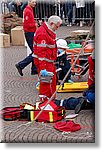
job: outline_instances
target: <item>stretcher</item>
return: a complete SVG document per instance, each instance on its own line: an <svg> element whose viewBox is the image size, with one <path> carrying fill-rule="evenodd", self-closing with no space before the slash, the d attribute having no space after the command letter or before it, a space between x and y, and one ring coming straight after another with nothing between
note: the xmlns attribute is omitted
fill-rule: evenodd
<svg viewBox="0 0 102 150"><path fill-rule="evenodd" d="M88 88L88 82L76 82L72 83L64 83L64 85L63 85L59 88L58 92L79 92L83 91ZM57 87L58 89L58 84Z"/></svg>
<svg viewBox="0 0 102 150"><path fill-rule="evenodd" d="M88 82L75 82L73 83L64 83L64 85L63 85L59 88L58 93L60 93L63 92L61 93L68 92L81 92L88 88ZM39 86L35 88L37 89L38 90L39 90ZM56 89L58 89L59 85L58 86L57 84Z"/></svg>
<svg viewBox="0 0 102 150"><path fill-rule="evenodd" d="M94 44L92 42L91 44L87 44L84 48L84 52L83 57L85 53L85 55L90 55L94 49ZM73 49L67 49L66 52L68 54L79 54L79 53L82 48L75 48Z"/></svg>
<svg viewBox="0 0 102 150"><path fill-rule="evenodd" d="M88 68L88 64L87 66L85 65L89 62L88 61L87 62L88 58L92 53L94 49L94 43L90 43L86 45L83 50L83 54L80 54L80 56L77 60L75 65L73 66L71 71L73 74L71 75L77 75L79 79L81 76L79 75L83 75L87 72ZM74 62L77 56L81 50L83 48L75 48L73 49L67 49L66 52L68 55L68 60L70 61L71 65L71 67Z"/></svg>

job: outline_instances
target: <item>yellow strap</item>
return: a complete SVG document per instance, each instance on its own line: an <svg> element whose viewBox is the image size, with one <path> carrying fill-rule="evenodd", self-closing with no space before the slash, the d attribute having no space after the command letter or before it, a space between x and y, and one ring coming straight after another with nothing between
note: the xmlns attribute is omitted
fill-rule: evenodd
<svg viewBox="0 0 102 150"><path fill-rule="evenodd" d="M34 119L34 111L30 111L30 120L33 121Z"/></svg>
<svg viewBox="0 0 102 150"><path fill-rule="evenodd" d="M52 122L53 122L53 116L52 112L49 112L49 121Z"/></svg>
<svg viewBox="0 0 102 150"><path fill-rule="evenodd" d="M64 116L64 111L62 109L62 116Z"/></svg>

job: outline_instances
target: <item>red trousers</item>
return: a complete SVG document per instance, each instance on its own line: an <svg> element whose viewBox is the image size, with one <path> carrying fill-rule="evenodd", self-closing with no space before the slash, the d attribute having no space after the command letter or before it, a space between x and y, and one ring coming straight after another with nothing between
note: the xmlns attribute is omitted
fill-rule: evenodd
<svg viewBox="0 0 102 150"><path fill-rule="evenodd" d="M45 70L46 69L48 71L53 73L54 75L52 79L52 82L51 83L41 82L40 81L40 86L39 95L43 95L48 97L49 99L51 97L56 90L56 69L54 64L52 63L47 63L46 66ZM43 70L38 66L40 65L35 66L37 67L38 75L39 75L41 70ZM54 99L56 96L55 94ZM45 99L46 101L46 98Z"/></svg>

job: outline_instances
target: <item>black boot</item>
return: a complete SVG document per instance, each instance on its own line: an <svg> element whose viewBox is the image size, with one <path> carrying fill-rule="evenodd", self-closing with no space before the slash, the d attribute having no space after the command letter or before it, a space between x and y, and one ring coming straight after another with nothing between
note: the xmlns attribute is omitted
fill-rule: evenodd
<svg viewBox="0 0 102 150"><path fill-rule="evenodd" d="M19 65L20 64L16 64L15 67L17 68L18 72L22 77L23 75L23 74L22 70Z"/></svg>
<svg viewBox="0 0 102 150"><path fill-rule="evenodd" d="M85 109L86 102L87 104L86 98L82 97L81 96L79 104L76 105L75 110L75 114L77 114L83 109Z"/></svg>

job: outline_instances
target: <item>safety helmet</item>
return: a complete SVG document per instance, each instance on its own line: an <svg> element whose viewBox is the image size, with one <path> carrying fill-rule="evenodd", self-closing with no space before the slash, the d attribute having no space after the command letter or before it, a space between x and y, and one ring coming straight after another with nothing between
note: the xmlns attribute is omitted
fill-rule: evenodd
<svg viewBox="0 0 102 150"><path fill-rule="evenodd" d="M63 48L68 49L69 47L68 48L66 40L62 39L58 39L56 42L58 48Z"/></svg>

